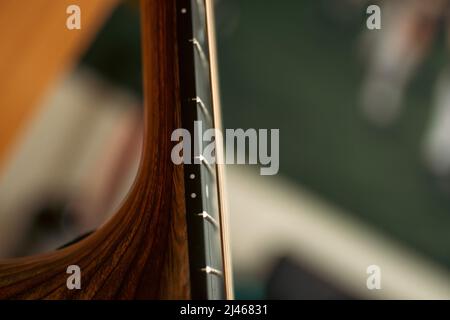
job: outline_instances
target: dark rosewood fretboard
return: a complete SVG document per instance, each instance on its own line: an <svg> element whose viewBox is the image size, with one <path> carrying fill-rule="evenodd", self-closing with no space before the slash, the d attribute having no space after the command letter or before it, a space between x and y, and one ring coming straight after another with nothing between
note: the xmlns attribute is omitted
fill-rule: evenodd
<svg viewBox="0 0 450 320"><path fill-rule="evenodd" d="M226 290L226 277L224 260L227 259L223 244L225 243L223 226L225 213L221 204L221 196L220 183L222 183L219 169L217 165L208 163L202 156L201 151L196 154L192 152L191 164L185 164L184 168L189 250L191 286L192 297L202 299L218 299L231 298L230 290ZM201 145L201 136L205 130L213 128L219 129L216 125L219 110L214 95L216 80L212 71L215 63L212 50L215 45L214 40L210 36L213 31L211 12L212 1L206 0L181 0L177 2L178 28L178 41L180 68L180 79L182 118L182 126L191 133L192 140L197 139ZM194 121L201 121L202 132L197 132L194 128ZM216 140L218 148L220 142Z"/></svg>

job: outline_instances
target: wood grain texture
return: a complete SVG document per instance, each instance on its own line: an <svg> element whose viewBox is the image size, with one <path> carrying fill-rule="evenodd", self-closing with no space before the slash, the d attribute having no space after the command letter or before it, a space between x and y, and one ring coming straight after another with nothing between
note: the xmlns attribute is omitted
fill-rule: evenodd
<svg viewBox="0 0 450 320"><path fill-rule="evenodd" d="M180 120L179 76L177 60L175 15L175 0L142 0L142 40L144 63L145 118L145 138L140 169L132 190L120 209L104 226L87 238L63 250L38 256L0 261L0 299L180 299L189 298L189 271L182 168L173 166L170 156L172 145L170 138L172 131L179 126ZM68 290L66 286L66 268L70 265L80 265L82 272L82 290Z"/></svg>
<svg viewBox="0 0 450 320"><path fill-rule="evenodd" d="M37 110L40 105L40 101L52 85L63 73L71 68L90 43L100 27L116 5L119 0L34 0L32 1L0 1L0 67L0 167L7 159L8 155L21 133ZM65 9L72 4L78 4L81 9L81 30L67 30L66 25L66 20L68 16Z"/></svg>

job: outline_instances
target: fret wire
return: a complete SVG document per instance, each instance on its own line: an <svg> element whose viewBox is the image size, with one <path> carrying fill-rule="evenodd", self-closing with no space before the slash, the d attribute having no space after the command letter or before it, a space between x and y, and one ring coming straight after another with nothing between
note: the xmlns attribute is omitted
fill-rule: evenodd
<svg viewBox="0 0 450 320"><path fill-rule="evenodd" d="M197 98L192 98L192 101L195 101L197 105L198 105L202 108L201 109L206 116L208 121L212 124L213 122L211 115L208 109L203 101L200 97L195 97Z"/></svg>
<svg viewBox="0 0 450 320"><path fill-rule="evenodd" d="M203 155L199 155L194 158L200 160L201 164L203 164L208 170L211 174L211 175L215 176L215 172L211 165L212 164L209 164L207 160Z"/></svg>
<svg viewBox="0 0 450 320"><path fill-rule="evenodd" d="M216 275L222 277L223 275L222 271L219 270L215 268L209 267L211 266L206 266L206 267L201 269L201 271L206 272L204 273Z"/></svg>
<svg viewBox="0 0 450 320"><path fill-rule="evenodd" d="M189 41L193 43L193 44L199 54L204 67L207 68L209 68L209 60L206 55L205 52L202 47L198 40L195 38L194 38Z"/></svg>
<svg viewBox="0 0 450 320"><path fill-rule="evenodd" d="M205 211L202 211L204 212L198 214L198 216L200 216L204 219L212 223L212 225L218 229L219 229L219 225L217 221L210 215Z"/></svg>

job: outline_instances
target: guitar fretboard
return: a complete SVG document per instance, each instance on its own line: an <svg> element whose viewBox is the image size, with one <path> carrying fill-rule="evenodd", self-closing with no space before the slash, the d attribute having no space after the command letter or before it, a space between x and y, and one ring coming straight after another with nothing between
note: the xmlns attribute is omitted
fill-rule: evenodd
<svg viewBox="0 0 450 320"><path fill-rule="evenodd" d="M222 299L226 298L223 249L221 209L220 202L219 173L215 164L208 163L201 153L202 146L197 154L192 153L191 164L184 164L186 203L186 208L188 231L191 286L192 299ZM211 74L210 46L214 45L208 35L208 26L207 5L212 5L204 0L181 0L177 1L180 75L180 84L182 104L182 126L190 132L192 139L196 139L201 147L203 131L215 128L215 114L213 90L213 78ZM194 124L197 120L201 122L201 130L194 130Z"/></svg>

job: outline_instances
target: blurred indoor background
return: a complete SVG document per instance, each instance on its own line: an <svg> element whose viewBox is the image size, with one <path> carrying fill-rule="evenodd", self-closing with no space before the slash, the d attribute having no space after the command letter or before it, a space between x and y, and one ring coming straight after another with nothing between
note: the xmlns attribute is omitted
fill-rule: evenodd
<svg viewBox="0 0 450 320"><path fill-rule="evenodd" d="M237 298L262 299L391 299L450 298L450 4L449 0L392 0L367 2L363 0L217 0L216 11L224 128L280 128L280 171L278 176L260 176L258 168L249 166L227 166L233 260ZM142 104L140 39L138 1L65 1L61 4L81 2L89 9L80 39L66 33L51 35L62 44L57 49L46 43L45 36L58 21L50 21L31 8L17 11L19 17L28 14L37 20L25 21L0 13L0 72L11 76L0 81L0 242L0 258L21 256L52 250L96 229L113 213L128 191L136 173L142 136ZM382 30L368 30L366 9L369 4L380 4L382 11ZM382 290L368 290L366 269L372 265L380 266ZM38 36L31 37L26 29L33 25ZM16 41L21 32L29 36L22 42ZM24 48L22 55L15 55L13 49ZM28 61L17 67L14 61Z"/></svg>

